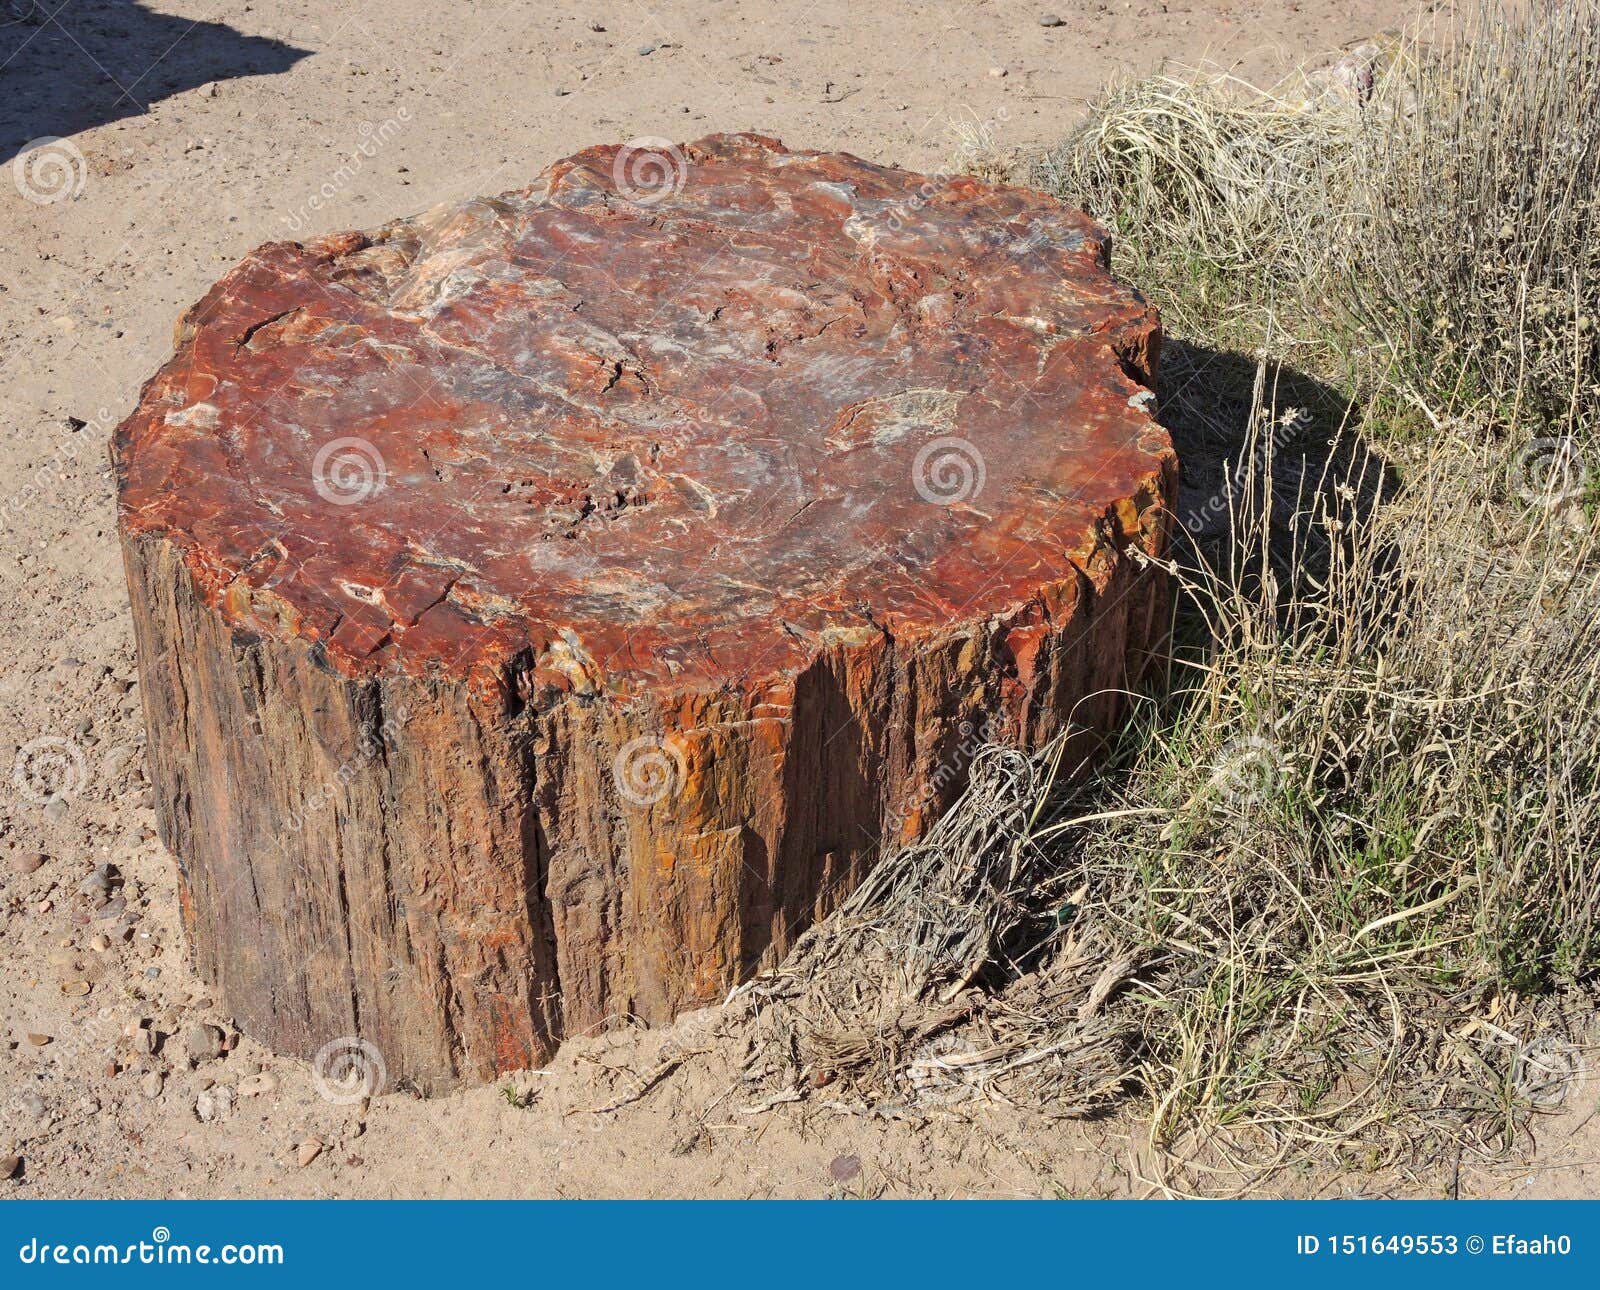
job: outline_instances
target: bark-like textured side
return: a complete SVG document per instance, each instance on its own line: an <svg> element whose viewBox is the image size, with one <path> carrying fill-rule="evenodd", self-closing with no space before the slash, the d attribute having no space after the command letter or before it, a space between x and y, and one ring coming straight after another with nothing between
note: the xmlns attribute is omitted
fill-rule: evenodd
<svg viewBox="0 0 1600 1290"><path fill-rule="evenodd" d="M786 951L797 935L844 896L887 844L918 835L960 787L979 733L1034 746L1071 722L1108 731L1122 713L1116 694L1164 646L1168 583L1150 557L1163 554L1175 469L1170 457L1133 497L1104 518L1094 547L1014 612L901 639L874 627L833 632L798 673L743 686L650 694L628 701L541 690L514 660L491 695L454 678L341 677L311 644L238 631L201 595L174 544L156 536L124 535L162 840L179 859L184 920L198 969L246 1031L279 1051L310 1058L332 1040L359 1035L382 1053L389 1083L434 1092L546 1061L559 1039L626 1015L654 1023L710 1001Z"/></svg>

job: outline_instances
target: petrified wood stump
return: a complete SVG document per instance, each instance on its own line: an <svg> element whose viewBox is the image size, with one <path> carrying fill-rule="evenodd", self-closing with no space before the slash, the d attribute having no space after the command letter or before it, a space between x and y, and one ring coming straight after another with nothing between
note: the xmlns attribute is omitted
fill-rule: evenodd
<svg viewBox="0 0 1600 1290"><path fill-rule="evenodd" d="M956 792L982 735L1033 745L1069 724L1102 730L1119 718L1116 693L1163 643L1166 585L1160 570L1177 467L1168 437L1150 416L1159 324L1141 297L1109 276L1104 231L1038 193L913 175L840 155L799 154L758 136L716 136L682 148L596 148L555 164L528 188L362 232L260 247L181 321L173 359L150 381L113 447L162 838L180 860L183 913L198 967L245 1029L276 1049L308 1057L345 1035L375 1044L394 1083L436 1090L545 1061L560 1038L626 1015L654 1022L708 1001L777 956L857 881L885 845L917 835Z"/></svg>

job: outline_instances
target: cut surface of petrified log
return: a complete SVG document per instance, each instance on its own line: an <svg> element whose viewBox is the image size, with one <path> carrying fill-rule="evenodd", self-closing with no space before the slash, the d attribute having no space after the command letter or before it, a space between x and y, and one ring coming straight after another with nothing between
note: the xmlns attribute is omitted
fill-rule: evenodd
<svg viewBox="0 0 1600 1290"><path fill-rule="evenodd" d="M180 323L175 356L151 381L112 445L162 834L179 861L186 924L197 963L248 1032L307 1058L354 1037L381 1056L388 1081L434 1090L544 1061L561 1037L627 1017L655 1021L720 997L836 903L884 847L917 835L957 789L982 737L1035 745L1073 722L1092 732L1116 721L1122 688L1165 640L1164 550L1177 465L1152 411L1159 326L1141 297L1109 276L1105 233L1040 193L925 177L747 135L590 150L553 165L528 188L361 232L261 247L221 281Z"/></svg>

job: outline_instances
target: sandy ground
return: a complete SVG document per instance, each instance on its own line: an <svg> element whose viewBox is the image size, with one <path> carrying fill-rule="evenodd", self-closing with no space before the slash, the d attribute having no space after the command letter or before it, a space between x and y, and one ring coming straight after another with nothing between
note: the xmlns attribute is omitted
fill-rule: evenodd
<svg viewBox="0 0 1600 1290"><path fill-rule="evenodd" d="M1398 24L1408 4L1315 0L1289 4L962 0L933 3L791 2L387 3L381 6L296 2L43 0L33 21L0 26L0 163L42 135L69 139L0 180L0 688L0 1154L7 1196L514 1196L1139 1195L1151 1190L1137 1115L1089 1126L956 1107L902 1119L751 1110L732 1081L732 1055L712 1047L618 1110L668 1042L693 1051L694 1036L628 1031L569 1042L552 1067L510 1084L428 1102L391 1092L364 1104L329 1101L302 1064L273 1057L233 1032L186 965L171 861L156 841L142 773L142 722L104 444L168 350L173 319L232 262L261 241L378 223L453 198L519 186L550 160L594 142L754 128L797 146L845 149L878 161L937 169L956 155L953 122L984 124L1002 149L1055 139L1109 75L1210 55L1255 76ZM1551 1125L1536 1169L1276 1178L1267 1190L1295 1194L1584 1194L1600 1176L1593 1127L1576 1112ZM187 1029L201 1023L221 1027L225 1054L190 1060ZM155 1052L124 1031L146 1021ZM37 780L70 790L47 806Z"/></svg>

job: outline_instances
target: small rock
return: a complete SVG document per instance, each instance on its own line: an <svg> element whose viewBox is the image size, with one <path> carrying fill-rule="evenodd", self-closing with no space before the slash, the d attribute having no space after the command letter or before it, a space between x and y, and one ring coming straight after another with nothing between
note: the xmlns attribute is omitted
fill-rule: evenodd
<svg viewBox="0 0 1600 1290"><path fill-rule="evenodd" d="M42 1096L30 1090L17 1098L17 1104L20 1110L28 1117L36 1120L45 1118L48 1112L48 1107Z"/></svg>
<svg viewBox="0 0 1600 1290"><path fill-rule="evenodd" d="M13 861L14 868L22 875L29 875L41 868L47 861L47 857L41 853L30 853L15 857Z"/></svg>
<svg viewBox="0 0 1600 1290"><path fill-rule="evenodd" d="M998 79L1006 77L1008 73L1007 68L1000 66L995 66L988 69L988 75L992 78Z"/></svg>
<svg viewBox="0 0 1600 1290"><path fill-rule="evenodd" d="M15 1177L20 1170L22 1162L20 1157L15 1155L0 1157L0 1179L10 1179Z"/></svg>
<svg viewBox="0 0 1600 1290"><path fill-rule="evenodd" d="M207 1123L228 1118L232 1113L234 1102L233 1089L225 1084L201 1091L196 1100L195 1111L197 1118L202 1122Z"/></svg>
<svg viewBox="0 0 1600 1290"><path fill-rule="evenodd" d="M637 52L639 56L647 56L655 52L658 47L655 43L648 43L638 47Z"/></svg>
<svg viewBox="0 0 1600 1290"><path fill-rule="evenodd" d="M1065 25L1063 20L1058 16L1054 14L1047 13L1042 15L1038 19L1039 25L1046 28L1055 28Z"/></svg>
<svg viewBox="0 0 1600 1290"><path fill-rule="evenodd" d="M112 942L109 936L102 933L93 937L90 942L90 947L97 952L103 953L109 950Z"/></svg>
<svg viewBox="0 0 1600 1290"><path fill-rule="evenodd" d="M325 1143L319 1138L313 1137L307 1139L299 1144L297 1152L297 1160L299 1167L304 1168L308 1166L321 1154L325 1147Z"/></svg>
<svg viewBox="0 0 1600 1290"><path fill-rule="evenodd" d="M225 1038L223 1031L218 1026L202 1023L196 1023L185 1027L183 1034L185 1052L191 1062L195 1064L215 1059L224 1052Z"/></svg>
<svg viewBox="0 0 1600 1290"><path fill-rule="evenodd" d="M96 920L110 920L122 916L126 910L126 898L119 895L105 904L96 911L95 916Z"/></svg>
<svg viewBox="0 0 1600 1290"><path fill-rule="evenodd" d="M68 997L85 997L92 991L92 984L86 980L79 979L65 982L60 987L62 994Z"/></svg>
<svg viewBox="0 0 1600 1290"><path fill-rule="evenodd" d="M44 816L53 822L58 822L66 817L69 807L65 798L58 795L51 798L44 809Z"/></svg>
<svg viewBox="0 0 1600 1290"><path fill-rule="evenodd" d="M154 1100L160 1097L164 1083L162 1075L158 1072L152 1071L143 1076L140 1082L140 1090L144 1097Z"/></svg>
<svg viewBox="0 0 1600 1290"><path fill-rule="evenodd" d="M830 1175L835 1182L842 1183L850 1182L859 1176L861 1172L861 1162L858 1155L841 1155L836 1157L830 1162L829 1169Z"/></svg>
<svg viewBox="0 0 1600 1290"><path fill-rule="evenodd" d="M43 1033L29 1032L26 1036L27 1041L35 1047L43 1047L53 1042L52 1036Z"/></svg>
<svg viewBox="0 0 1600 1290"><path fill-rule="evenodd" d="M245 1077L238 1082L237 1089L240 1096L251 1097L271 1094L276 1091L278 1084L276 1077L270 1073L260 1073Z"/></svg>
<svg viewBox="0 0 1600 1290"><path fill-rule="evenodd" d="M141 1026L132 1031L129 1036L131 1048L136 1055L150 1055L154 1050L154 1032L147 1027Z"/></svg>

